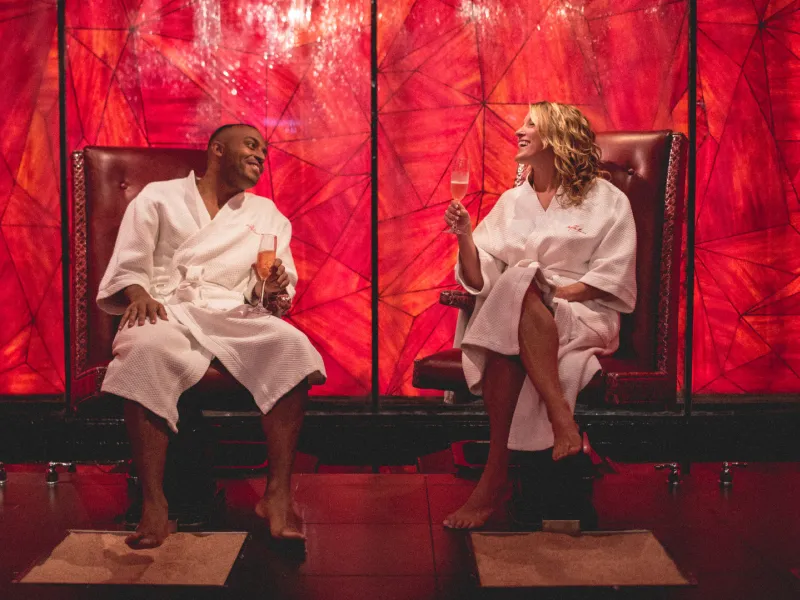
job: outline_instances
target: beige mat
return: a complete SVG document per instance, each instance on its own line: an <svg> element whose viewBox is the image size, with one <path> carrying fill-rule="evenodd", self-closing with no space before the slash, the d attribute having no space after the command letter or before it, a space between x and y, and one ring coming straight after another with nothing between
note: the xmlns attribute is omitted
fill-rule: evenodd
<svg viewBox="0 0 800 600"><path fill-rule="evenodd" d="M665 586L688 585L692 583L683 575L658 541L649 530L625 532L591 532L576 536L545 532L509 533L471 532L471 541L481 587L548 587Z"/></svg>
<svg viewBox="0 0 800 600"><path fill-rule="evenodd" d="M20 583L55 584L115 584L220 586L224 584L246 538L247 532L177 533L170 535L161 547L148 550L132 550L123 541L130 532L70 531L65 538L48 556L33 567L20 579Z"/></svg>

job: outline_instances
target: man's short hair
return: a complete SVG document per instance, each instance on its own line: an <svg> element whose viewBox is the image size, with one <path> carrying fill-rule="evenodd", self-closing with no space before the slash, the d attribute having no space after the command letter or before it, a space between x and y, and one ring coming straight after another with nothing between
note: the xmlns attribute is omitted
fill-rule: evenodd
<svg viewBox="0 0 800 600"><path fill-rule="evenodd" d="M258 130L256 127L247 123L231 123L229 124L225 124L217 128L211 135L208 142L207 147L210 148L211 144L219 138L225 131L238 127L246 127Z"/></svg>

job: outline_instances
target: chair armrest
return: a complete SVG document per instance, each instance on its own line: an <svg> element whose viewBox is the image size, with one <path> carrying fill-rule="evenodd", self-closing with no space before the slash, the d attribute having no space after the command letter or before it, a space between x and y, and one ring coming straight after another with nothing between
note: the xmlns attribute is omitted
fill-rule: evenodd
<svg viewBox="0 0 800 600"><path fill-rule="evenodd" d="M440 293L439 302L444 305L451 306L471 312L475 306L476 299L474 295L464 291L456 290L446 290Z"/></svg>
<svg viewBox="0 0 800 600"><path fill-rule="evenodd" d="M605 404L610 405L641 404L659 404L664 405L675 404L677 391L674 378L669 373L660 371L643 371L641 372L607 372L606 377Z"/></svg>

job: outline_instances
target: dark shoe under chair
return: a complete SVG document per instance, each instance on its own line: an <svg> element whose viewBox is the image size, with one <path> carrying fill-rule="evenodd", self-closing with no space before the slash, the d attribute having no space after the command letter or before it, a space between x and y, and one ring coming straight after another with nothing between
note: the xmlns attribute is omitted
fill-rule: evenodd
<svg viewBox="0 0 800 600"><path fill-rule="evenodd" d="M597 528L598 518L592 502L596 470L588 454L582 452L558 461L552 460L552 448L543 451L527 452L515 451L512 455L512 463L516 466L512 471L512 495L509 505L509 513L513 527L524 530L541 530L543 520L553 520L580 521L580 530L592 530Z"/></svg>

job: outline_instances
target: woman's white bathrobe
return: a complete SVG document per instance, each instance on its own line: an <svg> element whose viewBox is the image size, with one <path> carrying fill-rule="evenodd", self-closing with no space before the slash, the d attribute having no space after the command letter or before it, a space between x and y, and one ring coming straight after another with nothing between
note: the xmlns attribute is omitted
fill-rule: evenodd
<svg viewBox="0 0 800 600"><path fill-rule="evenodd" d="M558 193L545 211L529 181L504 193L495 206L474 231L474 240L478 249L484 285L480 291L465 285L459 260L456 267L456 279L469 291L477 296L476 307L467 324L462 315L456 335L456 346L462 346L464 374L473 393L480 394L488 349L506 355L519 355L518 330L523 296L533 281L542 291L545 302L553 309L559 337L559 376L567 399L573 411L578 393L591 379L600 366L596 356L613 353L618 346L619 312L632 312L636 301L635 258L636 248L636 229L629 202L625 194L606 180L598 179L579 207L565 207L560 204ZM508 445L513 450L542 450L553 446L553 434L546 410L530 380L526 377L513 418ZM555 288L581 282L610 293L612 298L580 303L553 297Z"/></svg>
<svg viewBox="0 0 800 600"><path fill-rule="evenodd" d="M129 285L138 284L166 307L169 320L123 328L116 336L112 347L114 356L102 384L102 390L138 402L166 420L172 430L177 431L177 402L181 393L199 381L215 356L253 395L260 410L266 414L279 399L307 377L315 383L324 382L325 370L322 358L304 334L278 317L252 312L246 302L256 282L251 266L256 261L261 233L274 233L278 240L277 256L281 259L291 282L286 292L293 297L298 277L290 250L291 225L270 200L246 192L233 197L212 220L198 192L194 172L188 178L151 183L128 205L117 236L115 248L99 288L97 302L101 309L112 314L122 314L128 303L115 295Z"/></svg>

